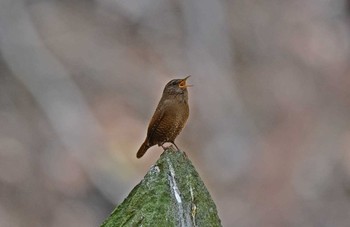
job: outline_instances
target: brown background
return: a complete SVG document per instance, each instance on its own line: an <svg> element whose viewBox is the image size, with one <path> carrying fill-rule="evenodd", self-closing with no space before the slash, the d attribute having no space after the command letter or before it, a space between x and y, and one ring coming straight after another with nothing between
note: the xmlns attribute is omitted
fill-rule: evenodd
<svg viewBox="0 0 350 227"><path fill-rule="evenodd" d="M190 83L196 85L189 90L191 114L188 124L176 141L194 163L216 202L224 226L255 227L316 226L350 226L350 59L349 6L347 1L335 0L298 0L292 1L270 0L263 1L247 0L218 1L208 0L63 0L0 0L0 227L98 226L138 182L159 156L162 149L154 147L140 161L134 157L145 136L147 125L167 81L191 74Z"/></svg>

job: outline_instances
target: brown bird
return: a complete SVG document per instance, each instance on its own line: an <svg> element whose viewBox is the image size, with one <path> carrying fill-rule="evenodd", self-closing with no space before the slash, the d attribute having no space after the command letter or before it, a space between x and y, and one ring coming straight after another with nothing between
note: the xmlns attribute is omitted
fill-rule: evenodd
<svg viewBox="0 0 350 227"><path fill-rule="evenodd" d="M178 136L185 124L187 120L189 115L188 94L187 87L193 86L186 84L186 80L191 76L188 76L183 79L174 79L167 83L164 89L161 99L151 120L148 127L147 136L144 142L141 146L137 153L137 158L141 158L149 148L155 145L162 146L165 150L164 143L169 142L175 145L175 147L179 150L177 146L174 142L176 137Z"/></svg>

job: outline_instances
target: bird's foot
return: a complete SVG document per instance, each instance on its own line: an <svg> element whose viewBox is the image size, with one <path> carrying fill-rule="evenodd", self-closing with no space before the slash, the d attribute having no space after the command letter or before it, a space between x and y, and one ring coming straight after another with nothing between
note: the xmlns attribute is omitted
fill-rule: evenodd
<svg viewBox="0 0 350 227"><path fill-rule="evenodd" d="M173 145L165 146L164 145L164 144L159 145L164 149L162 150L165 150L171 147Z"/></svg>
<svg viewBox="0 0 350 227"><path fill-rule="evenodd" d="M163 142L163 144L159 144L159 146L160 146L164 149L162 150L167 150L168 148L172 148L172 150L177 151L181 152L180 151L180 150L174 142L169 142L172 143L168 146L165 146Z"/></svg>

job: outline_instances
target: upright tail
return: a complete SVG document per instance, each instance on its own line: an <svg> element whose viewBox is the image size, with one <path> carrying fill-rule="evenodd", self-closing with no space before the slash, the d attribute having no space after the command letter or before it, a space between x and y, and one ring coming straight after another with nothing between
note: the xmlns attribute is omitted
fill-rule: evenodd
<svg viewBox="0 0 350 227"><path fill-rule="evenodd" d="M137 158L141 158L146 152L150 146L148 145L147 140L141 145L141 146L138 151L136 156Z"/></svg>

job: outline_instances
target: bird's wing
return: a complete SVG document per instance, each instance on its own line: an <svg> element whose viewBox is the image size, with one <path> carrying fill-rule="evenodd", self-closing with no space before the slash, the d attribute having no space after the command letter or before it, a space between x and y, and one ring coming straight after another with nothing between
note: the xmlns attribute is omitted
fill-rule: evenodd
<svg viewBox="0 0 350 227"><path fill-rule="evenodd" d="M165 115L163 110L159 110L158 107L152 118L148 128L147 136L149 143L152 143L153 139L153 136L161 122ZM153 143L152 145L154 145Z"/></svg>
<svg viewBox="0 0 350 227"><path fill-rule="evenodd" d="M152 143L154 134L162 121L164 118L166 114L167 107L169 104L169 102L167 100L163 101L161 100L158 105L154 114L149 124L147 134L148 142L151 143ZM154 145L153 143L152 145Z"/></svg>

